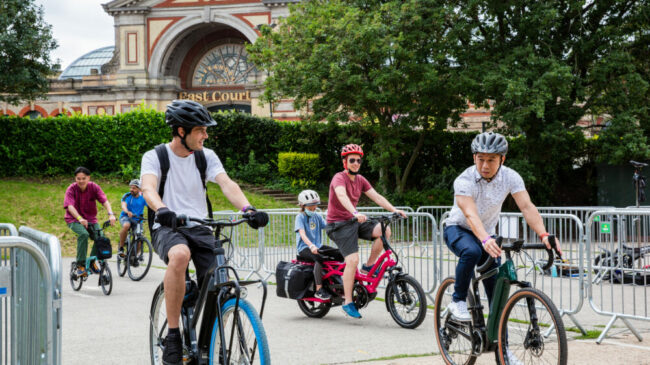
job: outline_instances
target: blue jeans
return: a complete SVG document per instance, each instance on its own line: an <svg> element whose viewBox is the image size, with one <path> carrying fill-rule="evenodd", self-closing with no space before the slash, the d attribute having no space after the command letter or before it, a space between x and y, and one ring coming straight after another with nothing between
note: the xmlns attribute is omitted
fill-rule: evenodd
<svg viewBox="0 0 650 365"><path fill-rule="evenodd" d="M474 268L485 261L490 256L483 248L481 243L471 231L457 225L447 226L444 230L444 239L447 246L459 259L456 268L453 301L456 302L466 300L471 281L474 276ZM496 275L482 281L490 304L496 281ZM492 267L494 268L499 266L500 259L496 259Z"/></svg>

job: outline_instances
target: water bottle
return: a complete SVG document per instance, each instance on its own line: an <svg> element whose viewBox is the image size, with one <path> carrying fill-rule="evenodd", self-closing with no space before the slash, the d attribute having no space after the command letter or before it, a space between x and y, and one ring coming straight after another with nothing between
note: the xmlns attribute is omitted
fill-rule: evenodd
<svg viewBox="0 0 650 365"><path fill-rule="evenodd" d="M556 265L553 265L551 268L551 273L552 277L558 277L558 273L557 270Z"/></svg>

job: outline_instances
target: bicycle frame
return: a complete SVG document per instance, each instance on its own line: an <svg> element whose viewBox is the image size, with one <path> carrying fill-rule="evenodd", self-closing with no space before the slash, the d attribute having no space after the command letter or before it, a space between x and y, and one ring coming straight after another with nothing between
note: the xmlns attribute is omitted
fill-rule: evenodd
<svg viewBox="0 0 650 365"><path fill-rule="evenodd" d="M185 306L185 303L181 308L181 317L186 345L190 348L192 359L199 364L206 364L205 354L209 352L213 325L218 318L220 341L221 345L220 356L232 353L234 335L230 337L230 342L226 345L222 313L222 305L232 298L236 298L233 314L235 318L232 325L231 333L235 332L235 325L237 325L237 331L242 332L241 322L239 318L239 302L242 292L242 287L261 282L263 289L262 303L259 314L262 319L267 295L267 283L261 280L250 280L240 281L236 269L226 263L223 246L224 243L230 242L229 238L222 240L218 239L222 226L217 226L214 233L216 240L215 259L207 272L209 273L202 282L197 299L193 306ZM202 318L197 342L196 328L200 316ZM157 336L160 342L165 327L164 325ZM257 344L254 342L251 360L253 360ZM227 357L224 363L229 364L231 359ZM229 274L233 276L229 280ZM152 325L154 320L150 318Z"/></svg>

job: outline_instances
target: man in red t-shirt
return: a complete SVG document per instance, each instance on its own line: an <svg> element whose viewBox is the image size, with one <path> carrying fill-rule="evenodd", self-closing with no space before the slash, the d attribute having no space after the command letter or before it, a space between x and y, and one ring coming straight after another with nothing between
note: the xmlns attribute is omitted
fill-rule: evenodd
<svg viewBox="0 0 650 365"><path fill-rule="evenodd" d="M103 205L108 213L110 224L114 226L116 219L110 204L105 194L99 186L90 180L90 171L84 167L78 167L74 172L75 182L69 185L66 191L64 200L65 220L71 230L78 236L77 241L77 276L83 276L87 275L85 264L89 237L95 240L94 233L100 229L97 218L97 210L96 201ZM91 256L96 256L96 247L93 245L91 252ZM90 237L90 232L94 234Z"/></svg>
<svg viewBox="0 0 650 365"><path fill-rule="evenodd" d="M381 252L383 248L381 241L381 228L379 223L368 218L356 210L356 206L362 193L383 208L391 212L397 212L406 218L406 213L395 208L387 199L377 192L359 172L362 163L363 151L361 147L355 144L348 144L342 148L341 155L343 162L344 170L336 174L330 183L326 231L330 239L335 242L345 259L346 265L343 276L345 302L342 308L346 314L354 318L362 318L352 300L352 293L356 271L359 262L358 247L358 238L373 241L370 255L366 264L362 266L362 271L370 271ZM387 238L391 237L389 226L386 231Z"/></svg>

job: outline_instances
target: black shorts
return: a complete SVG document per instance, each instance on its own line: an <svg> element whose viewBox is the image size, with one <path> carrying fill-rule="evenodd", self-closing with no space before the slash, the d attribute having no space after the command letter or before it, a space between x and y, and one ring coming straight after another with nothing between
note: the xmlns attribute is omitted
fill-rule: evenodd
<svg viewBox="0 0 650 365"><path fill-rule="evenodd" d="M374 220L370 219L363 223L347 221L328 223L325 230L329 238L335 243L341 252L341 254L345 257L358 252L358 240L359 238L370 241L373 240L372 233L374 229L379 223Z"/></svg>
<svg viewBox="0 0 650 365"><path fill-rule="evenodd" d="M175 233L170 227L162 226L152 231L152 242L154 249L161 259L167 264L169 260L167 255L170 249L176 245L183 244L189 247L191 254L191 258L197 271L197 278L202 279L215 259L215 255L213 249L215 246L215 239L212 232L209 228L203 226L185 227L179 227Z"/></svg>

